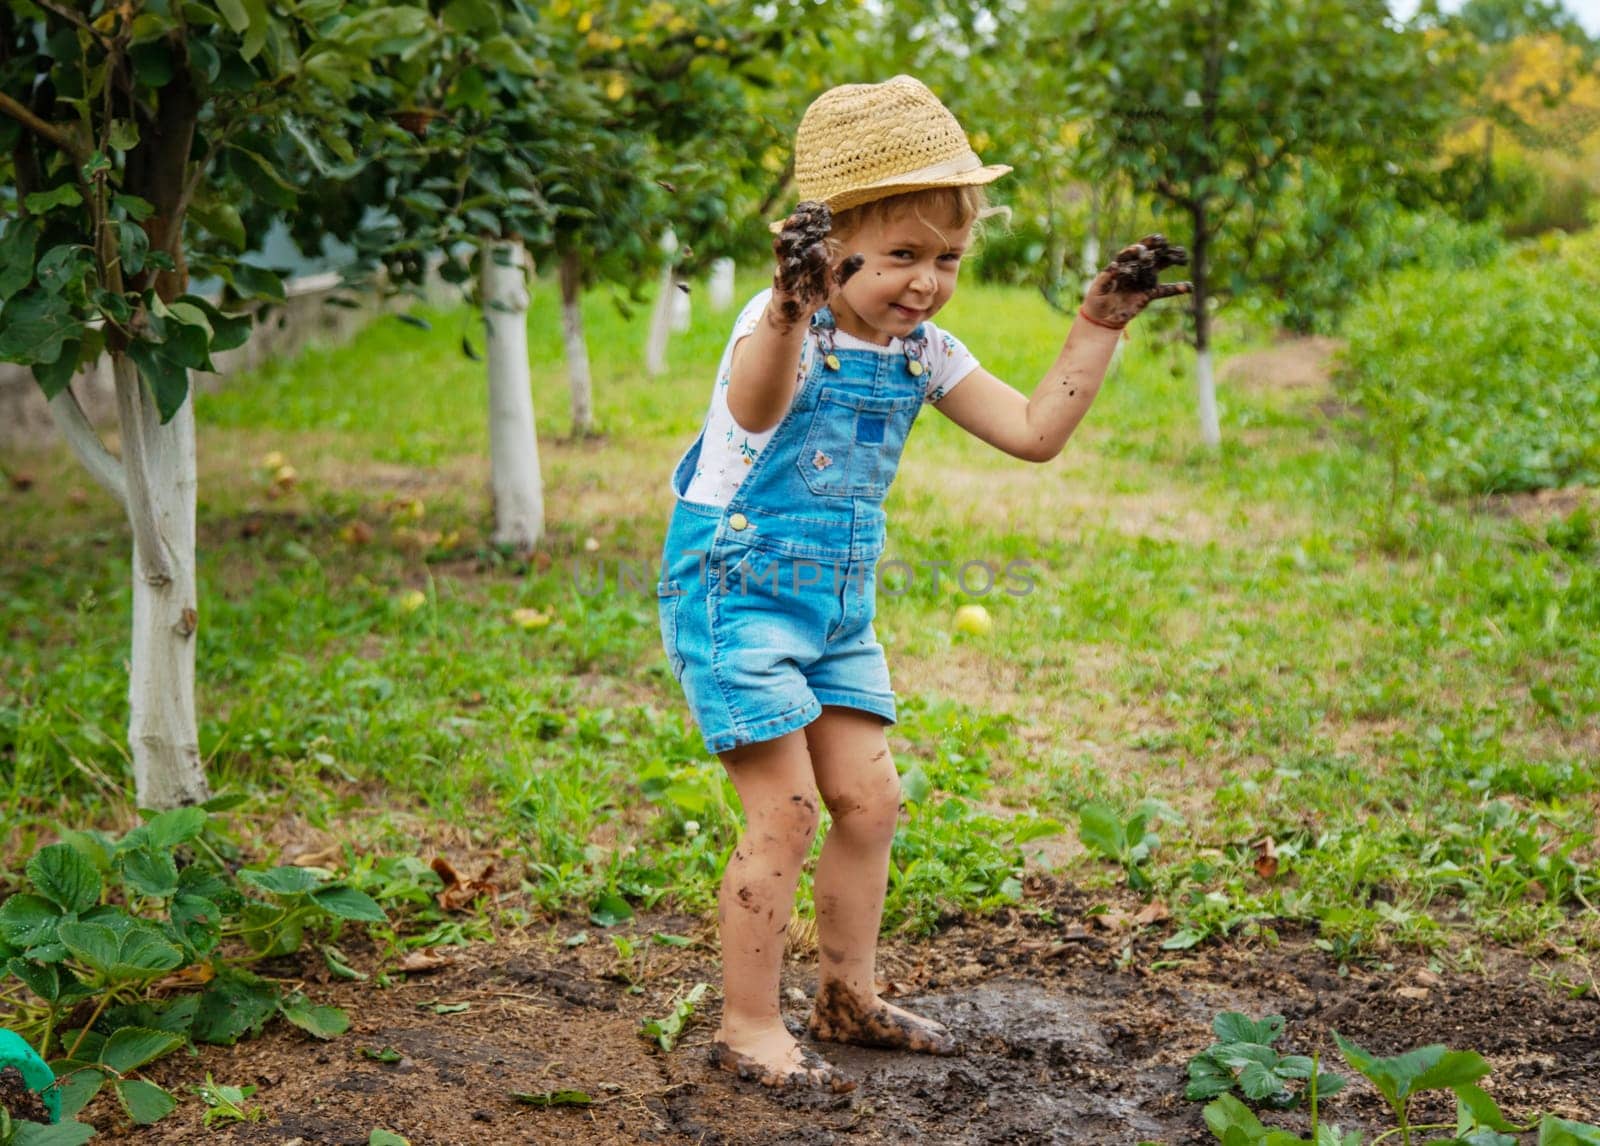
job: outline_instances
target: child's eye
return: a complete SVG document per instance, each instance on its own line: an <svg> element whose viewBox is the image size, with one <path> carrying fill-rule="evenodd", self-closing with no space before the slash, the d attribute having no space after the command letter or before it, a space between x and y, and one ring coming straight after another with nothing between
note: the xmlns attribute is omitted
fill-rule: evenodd
<svg viewBox="0 0 1600 1146"><path fill-rule="evenodd" d="M911 251L904 249L897 249L890 252L891 257L899 259L909 259L915 257Z"/></svg>
<svg viewBox="0 0 1600 1146"><path fill-rule="evenodd" d="M941 261L950 264L958 264L961 260L963 254L956 252L949 252L940 256Z"/></svg>

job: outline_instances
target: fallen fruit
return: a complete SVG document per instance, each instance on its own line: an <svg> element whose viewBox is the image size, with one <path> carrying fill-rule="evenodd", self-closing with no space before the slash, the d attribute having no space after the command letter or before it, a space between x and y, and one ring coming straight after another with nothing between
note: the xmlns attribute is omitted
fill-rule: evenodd
<svg viewBox="0 0 1600 1146"><path fill-rule="evenodd" d="M957 608L954 619L954 628L958 632L974 636L987 636L993 631L993 621L985 607L975 604L968 604Z"/></svg>

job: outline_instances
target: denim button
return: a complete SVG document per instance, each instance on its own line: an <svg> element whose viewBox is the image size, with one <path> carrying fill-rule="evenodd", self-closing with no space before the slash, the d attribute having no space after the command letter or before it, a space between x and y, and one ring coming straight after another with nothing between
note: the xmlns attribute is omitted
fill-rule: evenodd
<svg viewBox="0 0 1600 1146"><path fill-rule="evenodd" d="M742 531L748 527L749 523L747 518L744 514L736 512L729 517L728 521L731 528L736 531Z"/></svg>

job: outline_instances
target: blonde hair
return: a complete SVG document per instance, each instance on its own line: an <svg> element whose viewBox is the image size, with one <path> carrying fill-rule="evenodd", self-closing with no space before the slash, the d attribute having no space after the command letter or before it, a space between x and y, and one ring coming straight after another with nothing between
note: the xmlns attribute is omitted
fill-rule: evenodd
<svg viewBox="0 0 1600 1146"><path fill-rule="evenodd" d="M885 222L909 213L926 225L948 243L946 228L958 232L970 228L974 246L982 238L984 220L998 215L1009 218L1009 208L990 206L983 187L978 185L930 187L876 199L834 213L830 237L836 244L842 244L863 227L874 222Z"/></svg>

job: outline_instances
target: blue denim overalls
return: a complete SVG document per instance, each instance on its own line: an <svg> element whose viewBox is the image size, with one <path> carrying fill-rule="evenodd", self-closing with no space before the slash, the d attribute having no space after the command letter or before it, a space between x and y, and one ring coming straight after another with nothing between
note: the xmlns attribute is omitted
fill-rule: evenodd
<svg viewBox="0 0 1600 1146"><path fill-rule="evenodd" d="M825 308L813 318L809 336L818 340L814 363L782 420L725 508L683 499L703 443L703 433L680 459L672 479L677 500L666 539L658 591L663 645L710 753L780 737L813 721L826 703L867 711L893 724L897 713L882 647L874 632L876 566L885 544L884 502L908 434L924 401L926 334L920 325L903 344L903 353L833 348L833 317Z"/></svg>

